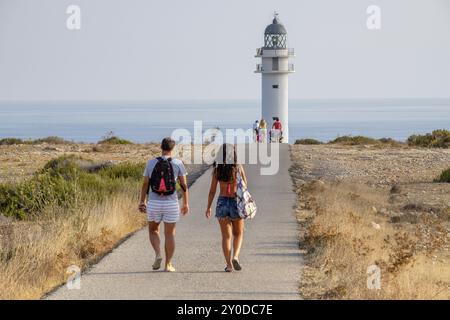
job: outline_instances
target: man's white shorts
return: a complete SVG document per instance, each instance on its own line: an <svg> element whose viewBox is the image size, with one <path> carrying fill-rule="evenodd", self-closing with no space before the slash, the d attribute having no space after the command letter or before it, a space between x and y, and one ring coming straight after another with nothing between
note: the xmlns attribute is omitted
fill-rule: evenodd
<svg viewBox="0 0 450 320"><path fill-rule="evenodd" d="M162 222L169 223L175 223L179 220L180 216L180 210L178 201L168 201L154 200L150 200L147 205L148 221L152 221L158 223Z"/></svg>

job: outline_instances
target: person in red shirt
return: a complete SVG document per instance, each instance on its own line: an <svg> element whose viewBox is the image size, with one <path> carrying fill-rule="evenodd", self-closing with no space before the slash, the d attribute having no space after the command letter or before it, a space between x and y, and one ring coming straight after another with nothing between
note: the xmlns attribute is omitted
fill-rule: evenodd
<svg viewBox="0 0 450 320"><path fill-rule="evenodd" d="M273 129L276 133L280 133L275 135L279 140L281 140L282 134L282 125L278 117L276 117L274 122L272 126L272 131Z"/></svg>

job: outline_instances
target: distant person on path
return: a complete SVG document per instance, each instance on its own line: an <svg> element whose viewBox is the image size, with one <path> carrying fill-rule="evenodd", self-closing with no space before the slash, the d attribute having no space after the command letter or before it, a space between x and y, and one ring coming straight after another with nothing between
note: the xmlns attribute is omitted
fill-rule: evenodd
<svg viewBox="0 0 450 320"><path fill-rule="evenodd" d="M276 141L277 142L281 142L282 138L282 125L278 117L276 117L272 127L271 137L275 137Z"/></svg>
<svg viewBox="0 0 450 320"><path fill-rule="evenodd" d="M182 161L178 159L172 159L172 152L175 146L175 141L170 138L163 138L161 145L161 156L148 161L144 173L144 180L140 196L139 211L147 213L149 224L149 234L150 242L155 252L155 260L152 266L152 270L159 270L161 266L162 260L160 245L159 227L161 222L164 222L165 249L165 271L170 272L176 272L171 262L175 248L175 235L176 223L179 219L180 215L180 211L176 186L177 179L182 190L183 198L183 205L181 209L181 214L186 215L189 211L189 201L185 167Z"/></svg>
<svg viewBox="0 0 450 320"><path fill-rule="evenodd" d="M244 228L244 221L239 215L237 206L236 191L237 190L236 177L238 169L245 183L247 183L247 181L243 167L237 163L237 158L235 146L228 144L223 144L222 149L222 161L219 163L215 162L213 171L206 212L206 216L209 220L211 216L211 208L217 189L217 185L219 185L220 191L219 197L217 203L215 216L218 220L220 226L222 237L222 248L226 263L225 272L231 272L234 270L240 271L242 268L239 261L239 256L242 244ZM233 253L231 248L232 241Z"/></svg>
<svg viewBox="0 0 450 320"><path fill-rule="evenodd" d="M260 124L259 131L260 135L259 142L266 142L267 136L267 124L265 120L266 119L261 119Z"/></svg>
<svg viewBox="0 0 450 320"><path fill-rule="evenodd" d="M255 142L257 142L259 141L259 122L257 119L253 125L254 139Z"/></svg>

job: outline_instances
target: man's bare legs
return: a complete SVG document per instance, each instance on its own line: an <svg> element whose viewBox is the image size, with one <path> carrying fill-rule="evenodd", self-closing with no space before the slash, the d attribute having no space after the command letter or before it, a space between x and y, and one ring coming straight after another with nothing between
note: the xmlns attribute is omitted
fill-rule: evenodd
<svg viewBox="0 0 450 320"><path fill-rule="evenodd" d="M171 261L174 254L175 248L175 237L176 223L164 223L165 248L166 264L165 262L166 270L171 269L167 267L171 265ZM159 229L160 223L152 222L152 220L149 224L149 234L150 242L155 252L156 259L154 260L156 265L156 260L161 259L160 238ZM159 267L157 268L154 267L154 270L159 269Z"/></svg>
<svg viewBox="0 0 450 320"><path fill-rule="evenodd" d="M160 245L159 226L160 224L150 220L149 225L149 236L150 242L155 252L156 257L160 257L161 255Z"/></svg>
<svg viewBox="0 0 450 320"><path fill-rule="evenodd" d="M173 270L169 270L172 268L171 261L174 254L175 248L175 237L176 223L164 223L165 244L166 266L166 270L169 271L175 271Z"/></svg>
<svg viewBox="0 0 450 320"><path fill-rule="evenodd" d="M222 239L222 247L227 266L227 270L231 271L233 269L231 259L231 243L232 227L231 222L227 219L219 219L220 229L221 227Z"/></svg>
<svg viewBox="0 0 450 320"><path fill-rule="evenodd" d="M155 260L152 266L152 270L156 270L160 269L161 263L162 262L160 246L159 227L160 224L152 221L150 221L149 224L149 237L151 245L153 248L155 252Z"/></svg>

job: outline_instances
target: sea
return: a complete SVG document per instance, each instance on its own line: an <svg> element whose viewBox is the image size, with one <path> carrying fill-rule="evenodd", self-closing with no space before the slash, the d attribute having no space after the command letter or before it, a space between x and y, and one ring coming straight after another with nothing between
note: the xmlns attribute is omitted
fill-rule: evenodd
<svg viewBox="0 0 450 320"><path fill-rule="evenodd" d="M14 137L25 139L33 139L51 136L58 136L74 142L96 142L111 134L139 143L160 141L163 137L170 136L175 129L185 129L193 133L195 121L202 121L203 131L210 128L229 129L248 129L261 115L260 100L167 100L166 101L126 102L54 102L0 102L0 138ZM313 138L325 142L344 135L361 135L377 138L389 137L404 142L411 134L423 134L438 129L450 129L450 100L418 99L399 99L387 100L290 100L289 105L289 137L291 143L300 138Z"/></svg>

